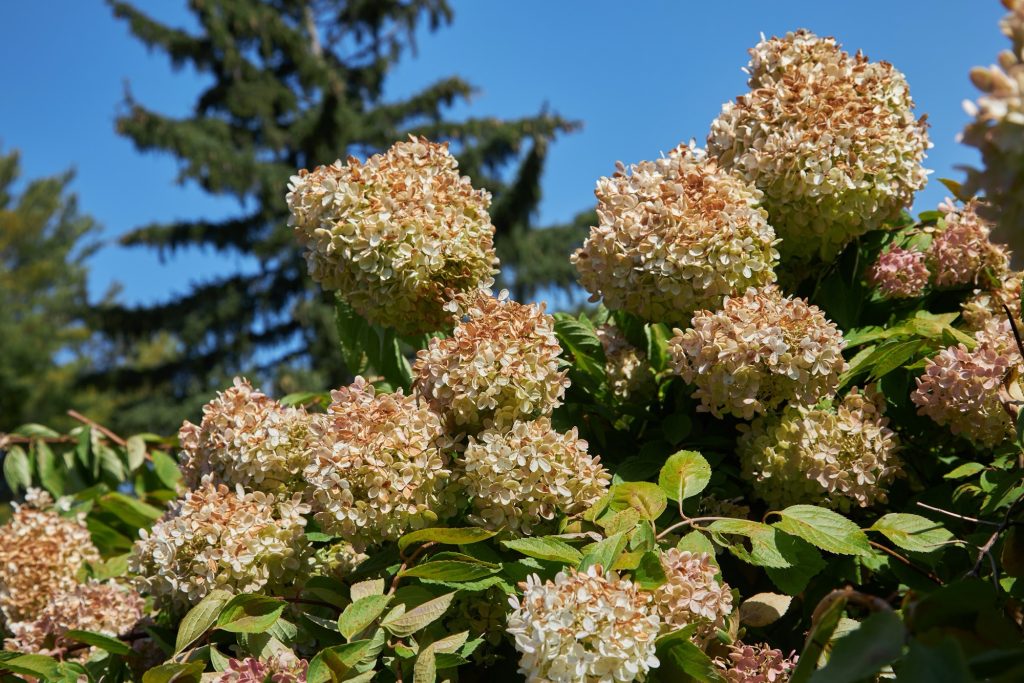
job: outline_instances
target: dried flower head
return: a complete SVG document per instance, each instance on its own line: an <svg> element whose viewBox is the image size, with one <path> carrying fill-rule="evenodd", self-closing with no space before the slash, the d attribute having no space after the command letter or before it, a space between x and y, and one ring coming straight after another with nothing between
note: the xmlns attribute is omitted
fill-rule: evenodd
<svg viewBox="0 0 1024 683"><path fill-rule="evenodd" d="M219 676L214 679L214 683L306 683L308 664L306 660L300 659L290 650L282 650L262 659L257 658L231 659L226 670Z"/></svg>
<svg viewBox="0 0 1024 683"><path fill-rule="evenodd" d="M928 285L930 274L926 264L926 254L912 249L904 249L900 247L894 247L880 254L868 272L868 281L883 297L892 299L901 298L912 298L920 296Z"/></svg>
<svg viewBox="0 0 1024 683"><path fill-rule="evenodd" d="M978 201L972 201L959 209L949 198L939 207L944 215L944 227L936 234L928 251L928 263L934 275L935 286L950 287L979 283L986 274L998 277L1005 273L1009 265L1009 256L1004 247L990 242L990 225L977 213Z"/></svg>
<svg viewBox="0 0 1024 683"><path fill-rule="evenodd" d="M300 494L277 498L263 492L244 492L240 486L234 490L206 483L172 504L167 512L149 531L142 529L129 561L130 570L138 575L136 584L140 591L155 597L158 603L177 609L194 604L215 588L236 592L273 592L288 586L308 571L311 553L304 531L309 506L302 503Z"/></svg>
<svg viewBox="0 0 1024 683"><path fill-rule="evenodd" d="M199 426L185 420L179 432L179 439L182 450L180 459L184 485L189 488L197 488L204 477L215 484L240 485L249 490L260 490L273 493L298 490L303 483L301 475L311 456L310 424L313 417L300 408L287 408L252 387L244 378L235 378L233 385L203 407L203 418Z"/></svg>
<svg viewBox="0 0 1024 683"><path fill-rule="evenodd" d="M853 390L834 408L813 408L802 406L789 406L780 414L760 418L748 427L744 427L738 445L745 479L755 482L756 494L774 507L808 502L846 510L853 506L865 507L887 500L886 490L900 473L896 452L900 445L884 414L884 401L872 387L863 393Z"/></svg>
<svg viewBox="0 0 1024 683"><path fill-rule="evenodd" d="M767 221L767 212L758 206L762 194L737 177L723 170L702 152L680 145L665 157L626 168L620 161L614 176L599 179L597 189L599 225L592 227L589 237L571 259L580 273L580 283L592 294L591 301L603 298L606 305L651 320L685 324L694 310L718 306L723 296L739 294L747 288L766 285L775 282L773 267L778 261L775 233Z"/></svg>
<svg viewBox="0 0 1024 683"><path fill-rule="evenodd" d="M708 411L717 416L728 413L747 419L788 402L810 405L834 394L846 365L841 352L846 342L836 325L827 319L819 308L801 299L784 296L775 286L759 290L749 290L741 297L726 297L720 311L700 311L694 315L690 328L684 332L676 328L668 346L674 370L697 388L693 395L702 402L698 410Z"/></svg>
<svg viewBox="0 0 1024 683"><path fill-rule="evenodd" d="M654 606L661 619L663 632L670 632L694 624L699 625L694 636L700 643L714 637L715 630L723 626L726 618L732 611L732 594L728 584L718 582L717 577L719 570L707 553L693 553L672 548L660 553L659 559L668 580L654 591Z"/></svg>
<svg viewBox="0 0 1024 683"><path fill-rule="evenodd" d="M782 37L763 40L750 51L749 92L724 105L708 136L708 153L763 191L770 221L782 242L779 248L783 259L801 262L830 261L849 241L894 219L926 182L927 173L921 165L929 144L924 119L913 118L913 103L904 75L887 62L871 62L860 53L850 56L831 38L821 38L803 29Z"/></svg>
<svg viewBox="0 0 1024 683"><path fill-rule="evenodd" d="M513 610L508 617L507 632L514 637L516 649L520 652L519 670L529 683L608 683L645 680L647 672L660 664L655 654L655 640L661 627L658 614L650 609L651 596L641 591L631 582L613 573L604 573L596 566L582 572L571 570L558 573L553 581L542 582L535 574L521 584L523 599L510 598Z"/></svg>
<svg viewBox="0 0 1024 683"><path fill-rule="evenodd" d="M452 294L490 286L498 264L493 247L494 230L488 214L490 193L473 189L468 177L459 176L457 160L449 153L448 146L413 137L363 162L353 157L309 172L304 170L290 180L287 199L296 236L306 247L306 258L310 275L327 290L336 290L359 313L374 323L394 327L404 334L428 332L448 326L451 318L442 307Z"/></svg>
<svg viewBox="0 0 1024 683"><path fill-rule="evenodd" d="M972 296L961 305L961 313L964 320L971 330L980 330L986 327L990 321L1000 321L1006 319L1005 305L1016 321L1021 321L1021 302L1023 273L1017 271L1007 273L997 282L987 287L975 289Z"/></svg>
<svg viewBox="0 0 1024 683"><path fill-rule="evenodd" d="M565 433L554 432L547 417L535 421L515 423L509 431L489 429L470 439L460 463L461 469L460 485L472 500L473 510L468 519L474 524L494 530L505 528L513 535L532 535L556 518L582 513L608 491L610 475L597 458L587 453L587 441L579 439L576 427Z"/></svg>
<svg viewBox="0 0 1024 683"><path fill-rule="evenodd" d="M66 592L57 593L31 620L9 624L12 637L5 642L6 649L20 652L55 655L62 654L71 643L64 636L68 630L82 630L113 637L128 633L143 616L143 599L134 591L112 582L106 583L92 581L76 585ZM75 658L83 659L88 657L92 648L83 648L75 653Z"/></svg>
<svg viewBox="0 0 1024 683"><path fill-rule="evenodd" d="M509 300L503 291L498 298L481 295L455 301L450 308L461 311L466 318L447 339L432 338L427 348L419 351L413 368L415 376L414 390L457 427L471 431L489 427L507 427L517 420L526 420L549 414L559 405L569 383L565 372L559 369L560 345L554 334L554 319L544 313L544 305L525 305Z"/></svg>
<svg viewBox="0 0 1024 683"><path fill-rule="evenodd" d="M788 657L784 656L780 650L772 648L766 643L751 646L737 641L730 645L726 657L719 657L714 660L716 666L722 670L722 674L728 683L788 683L798 660L794 653Z"/></svg>
<svg viewBox="0 0 1024 683"><path fill-rule="evenodd" d="M605 370L609 386L614 396L624 401L634 398L644 399L649 398L657 387L653 370L648 361L646 353L631 344L617 327L607 323L596 327L596 335L600 341L605 355Z"/></svg>
<svg viewBox="0 0 1024 683"><path fill-rule="evenodd" d="M73 518L63 517L53 510L54 501L47 493L39 489L29 489L24 504L15 504L12 518L0 528L0 623L5 619L9 623L32 620L59 594L72 590L76 584L76 575L85 563L99 560L99 555L85 526L83 514Z"/></svg>
<svg viewBox="0 0 1024 683"><path fill-rule="evenodd" d="M333 401L319 437L320 444L305 474L316 520L325 532L341 536L361 552L368 546L386 540L396 540L406 532L431 525L449 512L452 502L446 488L452 475L449 466L449 452L454 442L446 434L439 416L410 396L401 393L379 394L361 376L350 386L332 392Z"/></svg>

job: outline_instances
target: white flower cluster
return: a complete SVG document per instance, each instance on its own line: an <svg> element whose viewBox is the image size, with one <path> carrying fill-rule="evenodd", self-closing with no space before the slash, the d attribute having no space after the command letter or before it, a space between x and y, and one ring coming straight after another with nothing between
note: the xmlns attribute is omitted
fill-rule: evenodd
<svg viewBox="0 0 1024 683"><path fill-rule="evenodd" d="M607 492L610 475L597 458L588 454L586 441L579 439L576 427L564 434L554 431L547 417L530 422L516 422L508 432L490 429L471 438L460 461L460 485L471 498L473 511L468 518L471 523L494 530L505 528L513 535L532 535L559 516L570 516L583 512Z"/></svg>
<svg viewBox="0 0 1024 683"><path fill-rule="evenodd" d="M596 335L601 343L605 357L605 368L608 384L614 396L624 401L633 398L649 398L657 388L654 373L648 361L646 353L632 345L615 325L607 323L596 327Z"/></svg>
<svg viewBox="0 0 1024 683"><path fill-rule="evenodd" d="M675 328L669 347L674 369L687 382L697 386L693 396L701 401L700 409L719 416L728 413L746 419L771 410L786 402L810 405L833 395L847 366L841 352L846 342L835 324L825 318L821 310L801 299L784 296L774 285L760 290L749 289L742 297L727 297L720 311L700 311L694 315L690 328L684 331Z"/></svg>
<svg viewBox="0 0 1024 683"><path fill-rule="evenodd" d="M886 490L900 472L896 455L898 440L883 414L884 403L874 389L861 393L854 389L834 408L815 408L803 406L789 406L780 414L760 418L749 426L743 426L737 449L742 461L744 478L756 482L756 493L773 507L801 503L812 503L845 510L853 506L866 507L886 500Z"/></svg>
<svg viewBox="0 0 1024 683"><path fill-rule="evenodd" d="M442 306L454 295L490 286L497 262L493 247L494 230L489 217L490 194L483 190L474 190L468 177L459 176L457 162L446 145L412 137L408 141L395 143L386 153L372 156L364 163L350 157L345 165L339 162L291 177L287 199L296 236L305 245L309 274L327 290L336 290L359 313L374 323L393 327L404 334L430 332L450 325L450 317Z"/></svg>
<svg viewBox="0 0 1024 683"><path fill-rule="evenodd" d="M719 570L711 561L711 557L706 553L693 553L672 548L660 553L660 562L667 578L666 582L654 591L654 605L661 619L663 632L670 632L694 624L699 626L693 637L701 642L709 641L715 635L715 629L723 627L725 619L732 611L732 594L728 584L718 582L717 577Z"/></svg>
<svg viewBox="0 0 1024 683"><path fill-rule="evenodd" d="M554 319L544 313L544 305L524 305L508 299L506 292L497 298L482 294L452 303L451 309L461 308L466 317L448 338L431 338L428 348L419 351L413 370L415 375L414 390L428 401L433 409L445 416L455 426L473 432L487 427L507 428L518 420L527 420L549 414L559 405L569 383L566 377L567 371L560 370L560 345L554 333Z"/></svg>
<svg viewBox="0 0 1024 683"><path fill-rule="evenodd" d="M214 589L227 589L236 592L272 591L288 586L309 571L311 551L304 533L308 508L297 493L291 498L277 497L258 491L245 493L239 485L235 490L206 483L172 504L167 512L149 531L141 530L129 561L130 570L137 575L137 587L171 608L183 608L197 602Z"/></svg>
<svg viewBox="0 0 1024 683"><path fill-rule="evenodd" d="M537 576L530 576L522 585L523 599L509 598L514 611L508 616L507 631L514 637L516 649L521 653L519 669L529 683L613 683L645 680L648 671L660 665L655 653L655 640L662 626L657 612L650 610L651 595L641 591L630 581L592 567L584 572L573 570L558 573L553 581L541 582Z"/></svg>
<svg viewBox="0 0 1024 683"><path fill-rule="evenodd" d="M911 203L913 193L925 186L927 173L921 166L928 143L925 120L913 118L913 102L904 76L887 62L870 62L863 54L849 55L831 38L821 38L805 30L762 41L752 49L748 67L750 92L725 105L712 125L707 144L710 155L764 192L764 204L781 243L782 259L799 263L831 260L853 238L885 225Z"/></svg>
<svg viewBox="0 0 1024 683"><path fill-rule="evenodd" d="M332 393L333 401L319 437L321 443L305 473L315 518L324 532L338 535L351 542L357 551L385 540L396 540L407 531L429 526L447 513L451 507L450 495L446 490L452 475L448 456L454 442L446 433L438 415L419 403L415 397L401 394L379 394L360 377L355 383Z"/></svg>
<svg viewBox="0 0 1024 683"><path fill-rule="evenodd" d="M607 306L631 313L648 320L685 324L696 309L718 306L724 296L740 294L749 287L763 286L775 282L773 267L777 262L776 236L767 220L767 212L758 206L762 194L741 179L725 171L700 151L680 145L665 157L626 168L619 162L615 175L598 180L597 191L599 223L572 259L580 274L580 283L592 294L592 302L602 298Z"/></svg>
<svg viewBox="0 0 1024 683"><path fill-rule="evenodd" d="M1022 280L1024 273L1017 271L1005 273L1006 274L991 286L975 289L971 297L961 305L961 315L971 330L980 330L986 327L989 322L1006 320L1006 312L1003 307L1006 306L1015 320L1021 321Z"/></svg>

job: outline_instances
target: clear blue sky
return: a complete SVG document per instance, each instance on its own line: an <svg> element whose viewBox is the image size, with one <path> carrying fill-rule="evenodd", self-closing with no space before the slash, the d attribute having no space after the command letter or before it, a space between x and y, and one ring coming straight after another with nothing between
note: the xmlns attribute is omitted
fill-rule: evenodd
<svg viewBox="0 0 1024 683"><path fill-rule="evenodd" d="M694 136L701 144L722 103L744 91L746 52L763 32L771 36L801 27L837 37L849 51L861 49L872 59L891 61L907 75L919 112L928 113L934 147L927 162L934 180L917 200L917 210L934 206L945 194L936 177L960 177L954 166L973 161L975 155L954 140L966 119L960 103L975 94L966 76L970 66L991 63L1006 44L996 25L1004 10L997 0L861 0L854 2L811 0L710 2L573 0L519 0L512 2L456 0L454 25L420 38L418 56L405 62L390 81L389 96L400 97L443 75L459 74L482 89L477 99L453 114L512 116L535 112L545 104L565 116L583 120L585 128L554 145L544 180L543 221L560 221L591 205L595 179L612 171L616 160L631 162L650 158ZM52 0L33 2L7 1L0 8L0 144L22 150L25 177L53 174L74 166L81 208L103 223L108 244L93 260L92 288L96 297L114 280L123 284L125 302L160 301L215 273L253 267L235 258L194 252L160 261L153 251L117 247L116 237L136 225L187 217L222 217L238 211L238 204L175 184L176 164L169 156L137 153L130 143L114 134L113 122L127 82L141 103L166 113L185 116L203 82L194 72L173 72L164 56L142 48L99 0ZM137 4L152 14L179 25L190 25L184 1L139 0Z"/></svg>

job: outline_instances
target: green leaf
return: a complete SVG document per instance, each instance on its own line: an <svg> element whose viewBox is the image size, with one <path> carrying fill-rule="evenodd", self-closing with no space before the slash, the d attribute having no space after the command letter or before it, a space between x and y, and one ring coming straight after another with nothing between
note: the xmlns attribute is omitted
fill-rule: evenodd
<svg viewBox="0 0 1024 683"><path fill-rule="evenodd" d="M398 616L389 616L381 623L389 632L401 638L409 636L425 627L443 615L450 605L456 593L452 592L424 603Z"/></svg>
<svg viewBox="0 0 1024 683"><path fill-rule="evenodd" d="M133 472L140 468L145 462L147 449L145 441L140 435L135 435L128 438L125 447L129 470Z"/></svg>
<svg viewBox="0 0 1024 683"><path fill-rule="evenodd" d="M338 631L349 641L364 630L380 616L391 600L391 596L385 595L370 595L359 599L347 607L338 619Z"/></svg>
<svg viewBox="0 0 1024 683"><path fill-rule="evenodd" d="M946 479L959 479L969 477L985 470L986 468L983 464L975 462L968 462L957 467L943 476Z"/></svg>
<svg viewBox="0 0 1024 683"><path fill-rule="evenodd" d="M647 346L646 350L648 362L655 372L661 372L667 368L669 356L668 351L668 342L672 335L671 331L664 323L653 323L645 326L645 332L647 340Z"/></svg>
<svg viewBox="0 0 1024 683"><path fill-rule="evenodd" d="M908 654L895 666L898 683L962 683L973 680L962 650L956 639L947 637L937 644L926 644L915 639L910 641Z"/></svg>
<svg viewBox="0 0 1024 683"><path fill-rule="evenodd" d="M819 506L805 505L793 505L778 513L782 517L773 526L787 533L800 537L819 548L837 554L850 555L871 556L872 552L867 536L856 524L839 514Z"/></svg>
<svg viewBox="0 0 1024 683"><path fill-rule="evenodd" d="M675 501L684 500L700 493L705 489L711 479L711 467L707 460L698 452L682 450L670 456L661 470L658 483L669 499Z"/></svg>
<svg viewBox="0 0 1024 683"><path fill-rule="evenodd" d="M174 654L180 653L187 648L214 625L225 604L233 597L229 590L215 589L193 606L181 621L176 637Z"/></svg>
<svg viewBox="0 0 1024 683"><path fill-rule="evenodd" d="M625 532L618 532L595 544L580 562L579 569L584 570L593 566L598 565L607 570L614 566L616 560L625 548L628 539Z"/></svg>
<svg viewBox="0 0 1024 683"><path fill-rule="evenodd" d="M901 656L904 638L904 626L899 617L892 611L881 611L873 614L863 621L858 628L835 641L827 664L811 676L810 683L855 683L870 678Z"/></svg>
<svg viewBox="0 0 1024 683"><path fill-rule="evenodd" d="M502 545L509 549L529 557L572 565L578 565L583 558L582 553L572 546L557 538L549 537L529 537L525 538L503 541Z"/></svg>
<svg viewBox="0 0 1024 683"><path fill-rule="evenodd" d="M4 477L10 490L16 493L19 489L23 490L29 488L32 483L31 465L26 451L20 445L13 445L7 449L3 464Z"/></svg>
<svg viewBox="0 0 1024 683"><path fill-rule="evenodd" d="M162 510L119 492L113 492L102 495L97 502L100 508L110 512L124 522L134 527L143 528L148 528L164 514Z"/></svg>
<svg viewBox="0 0 1024 683"><path fill-rule="evenodd" d="M939 549L953 539L953 534L946 529L942 524L918 515L903 513L888 513L874 523L870 529L880 532L896 545L908 551L928 553Z"/></svg>
<svg viewBox="0 0 1024 683"><path fill-rule="evenodd" d="M271 627L281 615L286 605L283 601L261 595L249 594L242 594L234 597L225 605L216 622L217 629L237 633L262 633Z"/></svg>
<svg viewBox="0 0 1024 683"><path fill-rule="evenodd" d="M343 358L350 373L355 375L364 373L367 368L366 355L363 348L361 337L367 330L372 331L366 321L354 311L351 307L341 296L337 296L335 303L335 320Z"/></svg>
<svg viewBox="0 0 1024 683"><path fill-rule="evenodd" d="M754 521L735 519L713 521L706 529L720 544L729 548L731 552L750 564L765 567L790 568L792 564L783 554L778 546L779 532L771 526ZM740 535L749 539L750 545L749 551L744 547L731 544L721 535Z"/></svg>
<svg viewBox="0 0 1024 683"><path fill-rule="evenodd" d="M385 583L383 579L372 579L353 584L350 589L350 597L353 602L357 601L365 597L384 594Z"/></svg>
<svg viewBox="0 0 1024 683"><path fill-rule="evenodd" d="M612 487L609 506L612 510L619 511L631 508L638 512L641 519L656 520L665 510L667 506L667 495L659 486L649 482L623 482Z"/></svg>
<svg viewBox="0 0 1024 683"><path fill-rule="evenodd" d="M438 560L415 565L401 572L400 576L451 582L472 581L496 574L500 569L483 564L471 562L450 560Z"/></svg>
<svg viewBox="0 0 1024 683"><path fill-rule="evenodd" d="M640 589L647 591L653 591L662 585L667 581L667 577L665 573L659 557L659 553L655 551L649 551L644 553L637 568L633 572L631 579Z"/></svg>
<svg viewBox="0 0 1024 683"><path fill-rule="evenodd" d="M432 648L428 647L420 652L415 662L413 672L413 683L435 683L436 679L436 664L435 653Z"/></svg>
<svg viewBox="0 0 1024 683"><path fill-rule="evenodd" d="M433 542L448 545L466 545L485 541L495 536L496 532L474 527L462 528L452 528L432 527L411 532L401 537L397 543L400 551L415 543L424 542Z"/></svg>
<svg viewBox="0 0 1024 683"><path fill-rule="evenodd" d="M663 636L656 641L656 655L661 665L655 672L659 681L669 682L698 681L704 683L726 683L719 670L707 654L691 640L693 628L689 627Z"/></svg>
<svg viewBox="0 0 1024 683"><path fill-rule="evenodd" d="M40 482L44 488L56 498L62 497L65 490L66 470L45 441L40 440L35 443L36 465Z"/></svg>
<svg viewBox="0 0 1024 683"><path fill-rule="evenodd" d="M168 663L157 666L146 671L142 678L142 683L200 683L205 665L202 661L187 663Z"/></svg>
<svg viewBox="0 0 1024 683"><path fill-rule="evenodd" d="M13 673L25 676L32 676L44 681L59 678L59 663L52 657L36 654L18 654L12 657L4 657L0 662L0 669L5 669Z"/></svg>
<svg viewBox="0 0 1024 683"><path fill-rule="evenodd" d="M97 647L115 655L126 655L131 652L131 648L123 642L115 638L98 633L74 629L64 632L64 638Z"/></svg>
<svg viewBox="0 0 1024 683"><path fill-rule="evenodd" d="M372 640L361 640L346 644L327 648L320 651L309 663L307 671L307 683L325 683L329 681L342 681L345 677L369 652Z"/></svg>
<svg viewBox="0 0 1024 683"><path fill-rule="evenodd" d="M676 545L676 549L693 553L704 553L708 555L712 563L717 565L715 547L708 537L701 531L694 530L682 537Z"/></svg>
<svg viewBox="0 0 1024 683"><path fill-rule="evenodd" d="M33 423L26 423L13 430L13 434L30 438L37 437L44 439L49 438L55 439L61 437L60 433L44 425Z"/></svg>
<svg viewBox="0 0 1024 683"><path fill-rule="evenodd" d="M789 683L807 683L816 669L820 656L831 639L843 615L846 604L846 597L839 597L828 606L814 624L798 660L797 665L792 674Z"/></svg>
<svg viewBox="0 0 1024 683"><path fill-rule="evenodd" d="M819 550L799 537L779 532L776 538L776 546L781 554L791 566L785 568L769 567L765 568L766 573L776 586L789 595L796 595L804 591L812 578L824 569L827 565Z"/></svg>
<svg viewBox="0 0 1024 683"><path fill-rule="evenodd" d="M168 489L172 491L176 490L177 486L181 479L181 474L179 469L175 460L164 452L155 450L151 453L153 468L160 482Z"/></svg>

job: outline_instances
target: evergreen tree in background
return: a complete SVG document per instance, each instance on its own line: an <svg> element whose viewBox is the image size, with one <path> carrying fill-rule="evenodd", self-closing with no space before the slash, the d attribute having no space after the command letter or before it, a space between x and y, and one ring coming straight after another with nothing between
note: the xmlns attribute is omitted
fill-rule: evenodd
<svg viewBox="0 0 1024 683"><path fill-rule="evenodd" d="M425 24L433 31L452 19L446 0L190 0L200 30L192 32L160 24L129 3L112 0L109 4L140 41L168 55L176 67L189 66L212 79L187 118L175 119L150 110L129 96L126 112L117 120L118 129L142 150L171 153L181 161L180 182L194 182L210 193L238 198L242 214L225 221L192 220L141 227L124 236L123 243L157 248L166 254L189 248L208 248L253 258L259 263L256 273L226 273L165 304L147 307L107 307L102 317L105 330L121 340L143 339L170 332L181 348L172 361L145 368L123 367L102 377L110 386L147 386L151 400L167 404L208 393L236 372L246 372L282 391L339 385L347 374L337 354L331 302L306 275L304 260L287 223L286 184L297 168L311 168L351 154L366 157L411 134L450 141L464 173L494 194L492 217L497 230L497 249L511 287L523 298L542 287L567 285L574 280L567 253L586 236L584 221L537 231L532 223L540 196L539 182L549 142L577 125L545 111L520 119L473 118L460 121L445 120L446 109L469 98L474 88L457 77L443 78L404 100L383 99L386 75L413 46L415 30Z"/></svg>

